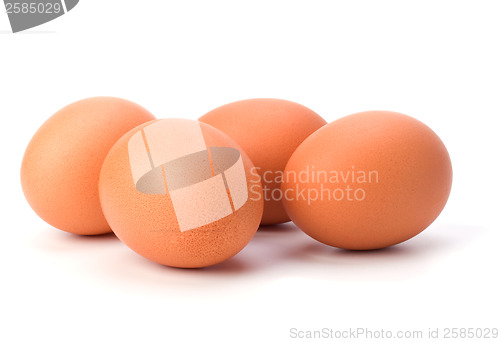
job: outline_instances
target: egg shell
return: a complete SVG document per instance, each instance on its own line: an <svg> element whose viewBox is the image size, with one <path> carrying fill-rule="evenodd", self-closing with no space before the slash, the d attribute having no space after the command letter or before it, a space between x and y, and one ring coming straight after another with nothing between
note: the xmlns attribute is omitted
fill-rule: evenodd
<svg viewBox="0 0 500 342"><path fill-rule="evenodd" d="M75 102L61 109L47 120L34 135L27 147L21 166L21 183L26 199L34 211L49 224L64 231L83 235L108 234L111 230L105 219L100 206L98 191L98 181L100 169L105 157L112 146L121 136L131 129L145 122L156 118L144 108L132 102L122 99L110 97L94 97Z"/></svg>
<svg viewBox="0 0 500 342"><path fill-rule="evenodd" d="M101 203L106 218L118 238L137 253L155 262L169 266L185 268L197 268L217 264L235 255L250 241L257 229L262 216L263 204L261 183L257 173L252 172L253 164L240 147L225 134L206 124L186 119L163 119L141 125L126 134L113 146L105 160L101 172L99 186ZM208 166L208 173L218 168L215 156L216 149L229 150L229 154L222 154L222 162L226 165L214 174L205 175L203 170ZM228 206L227 198L230 192L233 208ZM237 162L233 163L234 150L240 157ZM225 178L224 183L216 182L223 173ZM201 134L191 132L198 129ZM209 148L210 155L204 155ZM236 165L243 167L236 171ZM158 178L154 180L155 169ZM207 163L213 164L211 170Z"/></svg>
<svg viewBox="0 0 500 342"><path fill-rule="evenodd" d="M199 120L216 128L227 134L237 142L248 155L258 169L260 173L264 191L265 205L261 224L268 225L286 222L290 220L284 209L279 195L280 187L280 176L294 150L311 134L324 125L326 121L311 109L297 103L285 100L266 98L258 98L239 101L227 104L217 108L200 117Z"/></svg>
<svg viewBox="0 0 500 342"><path fill-rule="evenodd" d="M420 233L436 219L446 204L452 186L452 166L446 147L440 139L428 126L409 116L394 112L372 111L350 115L330 123L313 134L300 145L290 159L286 167L282 190L285 194L284 205L293 222L314 239L332 246L357 250L377 249L400 243ZM311 177L295 177L301 172ZM325 172L334 176L325 178ZM351 196L348 200L349 186Z"/></svg>

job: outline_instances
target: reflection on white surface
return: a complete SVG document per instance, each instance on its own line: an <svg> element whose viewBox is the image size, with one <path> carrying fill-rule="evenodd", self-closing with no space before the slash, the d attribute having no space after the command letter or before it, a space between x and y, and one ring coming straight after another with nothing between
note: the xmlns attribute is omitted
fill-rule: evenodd
<svg viewBox="0 0 500 342"><path fill-rule="evenodd" d="M208 337L218 336L221 340L256 341L287 341L290 328L308 329L327 328L345 329L359 327L425 329L438 325L489 326L496 324L498 317L491 313L500 300L491 296L499 291L496 269L498 235L493 228L468 225L448 225L436 223L414 239L394 247L368 252L349 252L323 245L305 235L291 223L261 228L246 248L236 256L221 264L203 269L179 269L158 265L132 252L112 234L93 237L81 237L62 232L43 224L33 216L34 227L25 231L18 231L15 244L7 245L6 251L14 262L5 264L9 281L3 284L3 302L9 309L8 324L19 331L24 322L30 322L37 335L51 336L56 327L60 337L78 331L84 323L90 329L82 336L89 337L104 331L108 338L119 336L122 341L166 341L172 336L184 336L187 341L206 341Z"/></svg>
<svg viewBox="0 0 500 342"><path fill-rule="evenodd" d="M74 261L82 267L78 271L90 281L109 283L119 282L125 287L132 283L149 291L171 289L182 292L196 290L202 282L204 288L217 287L223 282L225 291L232 288L236 291L242 291L252 284L266 285L275 280L285 277L295 277L317 281L326 281L330 283L389 282L405 281L418 277L423 277L455 254L470 246L486 232L485 228L466 226L454 226L440 225L432 226L416 237L398 245L383 249L368 251L349 251L324 245L309 237L301 231L291 222L279 225L261 227L251 241L241 253L221 264L201 269L180 269L156 264L136 254L119 241L113 234L92 237L78 236L48 229L31 241L32 247L46 257Z"/></svg>

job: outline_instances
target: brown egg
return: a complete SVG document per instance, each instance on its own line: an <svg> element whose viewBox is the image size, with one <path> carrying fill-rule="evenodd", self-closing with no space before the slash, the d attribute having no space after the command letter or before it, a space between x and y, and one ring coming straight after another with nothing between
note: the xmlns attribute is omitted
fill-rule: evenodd
<svg viewBox="0 0 500 342"><path fill-rule="evenodd" d="M69 105L56 113L43 124L33 137L26 150L21 167L21 183L26 198L33 210L44 220L52 226L71 233L86 235L100 234L112 232L105 219L100 206L98 194L98 181L100 169L106 155L111 147L123 134L142 123L155 119L153 115L139 105L123 99L108 97L96 97L79 101Z"/></svg>
<svg viewBox="0 0 500 342"><path fill-rule="evenodd" d="M219 263L238 253L250 240L256 231L262 216L263 207L262 188L258 175L252 172L253 164L237 144L225 134L210 126L197 121L182 119L162 119L141 125L124 135L113 147L106 158L101 171L99 186L101 204L106 218L116 235L135 252L155 262L170 266L188 268L203 267Z"/></svg>
<svg viewBox="0 0 500 342"><path fill-rule="evenodd" d="M429 127L412 117L397 113L382 111L371 111L351 115L330 123L313 134L298 147L287 164L282 187L285 209L295 224L314 239L332 246L358 250L378 249L400 243L420 233L436 219L446 204L452 184L452 166L447 150L440 139Z"/></svg>
<svg viewBox="0 0 500 342"><path fill-rule="evenodd" d="M289 217L284 210L281 201L281 194L280 190L281 176L289 158L302 141L326 123L326 121L313 111L299 104L289 101L277 99L252 99L235 102L216 108L198 119L216 128L227 134L237 142L249 156L259 172L262 181L265 203L262 221L263 225L277 224L289 221Z"/></svg>

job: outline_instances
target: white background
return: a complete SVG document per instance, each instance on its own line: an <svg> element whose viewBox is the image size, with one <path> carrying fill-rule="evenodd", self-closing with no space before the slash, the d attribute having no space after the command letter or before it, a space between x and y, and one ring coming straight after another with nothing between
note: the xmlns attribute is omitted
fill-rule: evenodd
<svg viewBox="0 0 500 342"><path fill-rule="evenodd" d="M0 292L0 341L182 341L186 340L291 341L290 328L305 330L364 328L395 331L427 329L500 327L498 263L500 259L498 224L499 199L500 33L500 3L496 1L231 1L84 0L65 16L23 33L11 34L6 14L0 13L0 82L2 213L0 248L1 275ZM441 216L423 233L402 245L375 252L348 252L325 246L302 234L293 224L260 230L246 248L233 259L214 267L198 270L182 270L157 265L135 254L113 236L77 237L52 228L34 214L23 197L18 177L24 149L37 128L54 112L73 101L96 95L122 96L143 105L159 117L185 117L195 119L211 109L231 101L256 97L275 97L295 101L310 107L329 121L354 112L375 109L399 111L414 116L435 130L448 147L455 171L451 198Z"/></svg>

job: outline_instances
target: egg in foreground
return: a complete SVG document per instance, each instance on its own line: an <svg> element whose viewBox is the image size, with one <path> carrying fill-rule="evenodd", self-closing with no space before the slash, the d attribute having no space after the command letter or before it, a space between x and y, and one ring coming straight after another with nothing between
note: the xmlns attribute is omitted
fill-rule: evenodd
<svg viewBox="0 0 500 342"><path fill-rule="evenodd" d="M63 108L47 120L34 135L27 147L21 166L21 183L26 199L34 211L49 224L64 231L84 235L102 234L112 232L102 213L98 193L98 183L100 168L109 150L118 139L129 130L145 122L155 119L153 115L141 106L123 99L110 97L94 97L75 102Z"/></svg>
<svg viewBox="0 0 500 342"><path fill-rule="evenodd" d="M237 254L251 240L259 225L263 210L262 188L259 177L252 172L253 164L244 152L231 138L214 128L201 122L183 119L163 119L144 124L125 134L111 149L104 162L101 172L99 186L101 203L105 217L118 238L138 254L163 265L186 268L196 268L217 264Z"/></svg>
<svg viewBox="0 0 500 342"><path fill-rule="evenodd" d="M227 134L237 142L249 156L255 165L261 177L265 202L262 220L263 225L279 224L290 220L282 205L280 187L283 171L291 155L304 139L321 127L326 124L325 120L312 110L300 104L286 100L265 98L258 98L239 101L227 104L217 108L200 117L199 120L212 126Z"/></svg>
<svg viewBox="0 0 500 342"><path fill-rule="evenodd" d="M428 126L409 116L394 112L372 111L350 115L330 123L308 137L295 151L288 162L282 187L285 209L295 224L311 237L325 244L346 249L361 250L377 249L400 243L420 233L436 219L446 204L452 186L452 166L446 147L440 139Z"/></svg>

